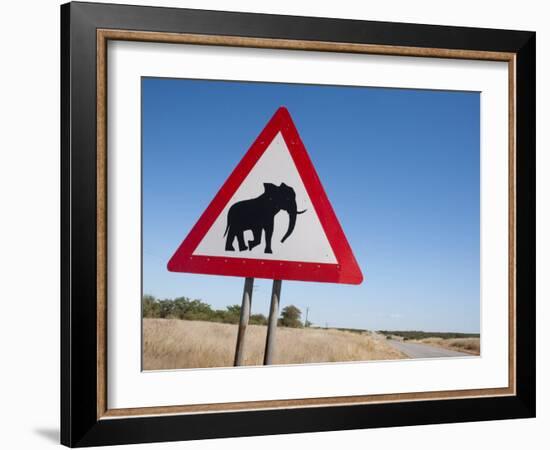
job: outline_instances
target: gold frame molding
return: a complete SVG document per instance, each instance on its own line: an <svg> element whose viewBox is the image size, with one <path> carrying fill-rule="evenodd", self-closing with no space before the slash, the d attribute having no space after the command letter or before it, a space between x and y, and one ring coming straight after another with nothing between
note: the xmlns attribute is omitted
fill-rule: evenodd
<svg viewBox="0 0 550 450"><path fill-rule="evenodd" d="M142 416L228 412L245 410L280 409L345 405L358 404L505 396L516 395L516 170L515 132L516 128L516 57L515 53L379 45L239 37L231 36L167 33L106 29L97 29L97 353L97 420ZM390 394L241 402L114 409L109 409L107 403L107 248L107 83L107 44L109 40L152 42L276 49L372 54L403 56L499 61L508 63L509 87L509 233L508 241L509 251L509 324L509 356L508 387L502 388L459 390Z"/></svg>

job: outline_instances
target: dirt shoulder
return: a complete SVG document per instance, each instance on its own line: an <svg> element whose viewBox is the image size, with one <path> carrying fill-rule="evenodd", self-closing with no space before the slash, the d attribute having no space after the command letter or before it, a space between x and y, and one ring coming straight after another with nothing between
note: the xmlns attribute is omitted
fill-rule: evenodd
<svg viewBox="0 0 550 450"><path fill-rule="evenodd" d="M446 349L458 351L470 354L480 356L480 338L456 338L452 339L434 338L427 338L425 339L410 341L411 342L421 343L438 346Z"/></svg>

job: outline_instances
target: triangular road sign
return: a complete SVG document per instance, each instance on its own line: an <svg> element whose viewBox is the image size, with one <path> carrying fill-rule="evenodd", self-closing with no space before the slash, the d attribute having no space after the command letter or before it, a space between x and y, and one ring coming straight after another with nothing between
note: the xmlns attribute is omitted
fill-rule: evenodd
<svg viewBox="0 0 550 450"><path fill-rule="evenodd" d="M360 284L363 276L341 227L288 111L282 106L276 112L214 198L167 264L169 271L289 280Z"/></svg>

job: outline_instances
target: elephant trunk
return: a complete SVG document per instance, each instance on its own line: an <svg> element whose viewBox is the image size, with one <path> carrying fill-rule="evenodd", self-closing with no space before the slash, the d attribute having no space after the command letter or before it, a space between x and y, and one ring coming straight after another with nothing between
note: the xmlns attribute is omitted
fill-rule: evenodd
<svg viewBox="0 0 550 450"><path fill-rule="evenodd" d="M300 214L304 213L306 210L301 211L297 211L297 207L295 201L287 211L289 215L289 223L288 228L286 233L283 237L281 241L283 244L287 238L291 235L294 230L296 222L297 215Z"/></svg>
<svg viewBox="0 0 550 450"><path fill-rule="evenodd" d="M286 233L283 237L281 241L283 244L287 238L291 235L295 227L297 215L297 212L295 208L294 210L290 210L288 211L289 217L289 223L288 228Z"/></svg>

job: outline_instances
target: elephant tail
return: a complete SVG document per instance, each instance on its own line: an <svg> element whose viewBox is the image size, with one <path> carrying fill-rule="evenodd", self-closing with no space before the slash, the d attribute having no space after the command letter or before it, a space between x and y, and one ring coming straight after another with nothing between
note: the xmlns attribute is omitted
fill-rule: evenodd
<svg viewBox="0 0 550 450"><path fill-rule="evenodd" d="M227 224L223 237L227 237L226 236L228 232L229 226L229 221L228 219Z"/></svg>

